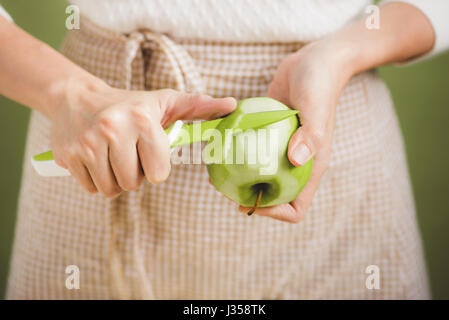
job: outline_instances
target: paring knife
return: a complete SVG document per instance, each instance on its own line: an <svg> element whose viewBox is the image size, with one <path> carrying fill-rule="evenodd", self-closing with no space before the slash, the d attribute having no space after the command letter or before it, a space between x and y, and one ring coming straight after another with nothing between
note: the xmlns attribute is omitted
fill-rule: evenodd
<svg viewBox="0 0 449 320"><path fill-rule="evenodd" d="M184 124L180 119L164 131L167 133L171 148L206 140L203 134L206 130L216 128L220 122L227 117L213 120L200 122L201 123ZM279 111L271 111L243 114L235 129L239 132L250 129L257 129L285 119L298 113L298 110L283 110ZM52 151L48 151L36 155L31 158L31 163L33 167L39 175L48 177L53 176L69 176L71 172L59 166L55 163ZM194 126L200 126L201 134L194 134ZM184 130L189 134L179 134Z"/></svg>

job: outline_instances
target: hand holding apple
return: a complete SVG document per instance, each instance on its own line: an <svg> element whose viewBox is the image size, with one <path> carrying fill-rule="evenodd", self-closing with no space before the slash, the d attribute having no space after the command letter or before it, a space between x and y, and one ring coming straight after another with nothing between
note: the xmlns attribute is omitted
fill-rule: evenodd
<svg viewBox="0 0 449 320"><path fill-rule="evenodd" d="M288 148L288 157L291 163L297 166L305 166L313 156L314 160L311 176L307 184L296 199L289 203L265 208L258 208L254 213L289 222L299 222L311 204L315 192L319 184L320 180L328 165L331 148L332 135L334 127L336 107L338 99L342 90L352 74L351 69L345 62L348 56L348 52L344 47L336 48L333 43L322 41L309 44L293 54L285 58L279 66L273 80L268 89L268 96L278 100L291 107L300 111L301 127L295 132L290 140ZM247 212L249 207L240 207L240 211Z"/></svg>

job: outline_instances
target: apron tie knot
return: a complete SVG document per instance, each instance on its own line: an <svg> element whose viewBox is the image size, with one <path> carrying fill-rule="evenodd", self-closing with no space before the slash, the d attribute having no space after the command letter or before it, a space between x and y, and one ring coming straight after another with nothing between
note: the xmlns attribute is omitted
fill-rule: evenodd
<svg viewBox="0 0 449 320"><path fill-rule="evenodd" d="M183 92L196 93L205 93L205 86L192 58L183 46L178 44L167 36L163 34L155 33L145 29L128 34L126 40L126 53L124 59L124 81L123 88L130 90L133 77L133 71L132 64L140 52L142 56L144 67L145 88L148 90L155 90L169 88Z"/></svg>

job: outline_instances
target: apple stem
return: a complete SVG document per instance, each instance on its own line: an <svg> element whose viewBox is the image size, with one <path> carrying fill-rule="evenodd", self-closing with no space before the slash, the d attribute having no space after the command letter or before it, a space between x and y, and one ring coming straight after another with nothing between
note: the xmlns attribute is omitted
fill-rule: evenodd
<svg viewBox="0 0 449 320"><path fill-rule="evenodd" d="M255 205L249 210L247 214L249 215L247 216L250 216L255 212L258 207L260 203L263 191L263 188L260 188L258 194Z"/></svg>

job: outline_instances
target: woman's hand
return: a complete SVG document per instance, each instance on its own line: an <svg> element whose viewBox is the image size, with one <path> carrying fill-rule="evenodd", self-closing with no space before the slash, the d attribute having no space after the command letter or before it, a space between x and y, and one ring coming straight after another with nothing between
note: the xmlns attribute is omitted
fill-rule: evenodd
<svg viewBox="0 0 449 320"><path fill-rule="evenodd" d="M133 190L139 187L144 176L151 182L156 183L166 180L170 170L170 157L168 141L163 128L177 119L199 119L216 118L231 112L235 107L236 102L233 98L217 99L202 95L190 95L168 90L149 92L126 91L112 88L47 45L34 38L0 15L0 93L42 113L53 122L51 137L53 150L56 163L67 169L87 191L94 193L98 191L109 197L117 196L122 190Z"/></svg>
<svg viewBox="0 0 449 320"><path fill-rule="evenodd" d="M299 222L310 205L321 178L327 167L330 158L332 135L334 127L336 107L341 92L351 75L350 68L344 64L346 49L334 47L326 42L317 42L308 45L284 59L278 68L274 78L268 89L268 96L272 97L299 111L302 126L296 131L289 142L288 153L289 160L296 166L302 166L314 156L314 164L310 179L298 198L289 204L285 204L266 208L259 208L255 213L281 220L291 222ZM248 208L241 207L242 211L247 212Z"/></svg>
<svg viewBox="0 0 449 320"><path fill-rule="evenodd" d="M205 95L193 95L181 93L170 89L149 92L141 91L128 91L112 88L101 81L87 85L75 81L64 86L62 98L58 99L58 106L49 116L53 122L51 137L54 156L57 164L67 169L88 192L94 193L98 191L108 197L115 197L123 190L136 190L143 181L144 176L152 183L158 183L167 179L170 171L170 152L169 143L163 127L178 119L213 119L232 112L236 104L234 98L215 99Z"/></svg>
<svg viewBox="0 0 449 320"><path fill-rule="evenodd" d="M202 95L190 95L168 90L149 92L128 91L111 88L101 80L81 68L45 44L34 38L6 19L0 16L0 43L5 44L0 47L0 93L40 112L52 120L53 126L51 135L53 152L57 164L67 169L87 191L94 193L98 191L109 197L114 197L124 190L133 190L139 187L144 176L152 183L164 181L168 176L170 169L170 158L169 145L163 127L178 119L205 119L219 117L233 111L236 103L233 98L217 99Z"/></svg>
<svg viewBox="0 0 449 320"><path fill-rule="evenodd" d="M301 220L312 202L313 196L328 165L331 150L332 132L334 128L336 107L341 92L352 75L391 62L405 61L418 56L431 50L435 41L435 35L432 26L427 18L418 8L405 3L393 2L381 6L379 16L380 16L379 29L367 29L364 18L354 22L337 32L304 47L297 52L289 56L281 63L269 88L268 95L283 102L289 106L299 110L302 125L291 138L288 148L288 157L294 165L299 166L307 162L310 158L314 157L313 170L309 181L297 199L288 204L255 210L257 214L289 222L297 222ZM241 210L247 212L249 208L241 208Z"/></svg>
<svg viewBox="0 0 449 320"><path fill-rule="evenodd" d="M297 52L289 56L281 63L269 88L268 95L283 102L289 106L299 110L302 125L293 136L289 143L288 156L291 162L297 166L305 163L314 156L314 164L310 180L297 199L290 203L268 208L260 208L254 213L289 222L299 222L309 207L320 180L328 165L331 150L332 132L334 128L336 107L341 92L352 75L390 62L402 62L428 52L434 46L435 34L432 25L423 12L414 6L406 3L392 2L381 6L379 16L379 29L366 29L365 18L357 20L337 32L304 47ZM241 208L246 213L249 208Z"/></svg>

